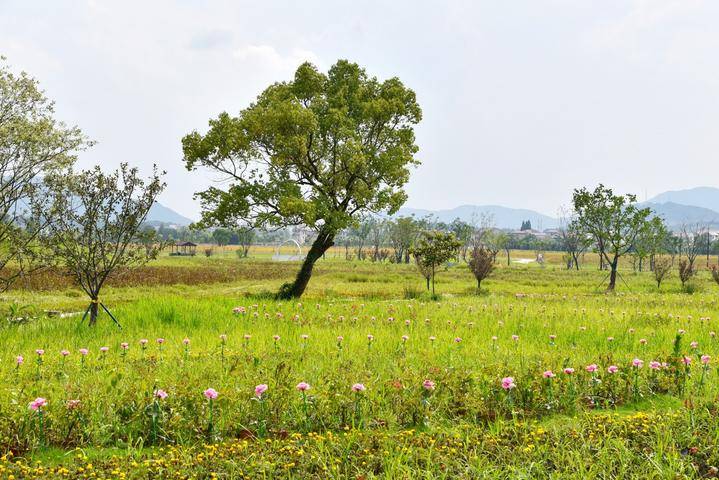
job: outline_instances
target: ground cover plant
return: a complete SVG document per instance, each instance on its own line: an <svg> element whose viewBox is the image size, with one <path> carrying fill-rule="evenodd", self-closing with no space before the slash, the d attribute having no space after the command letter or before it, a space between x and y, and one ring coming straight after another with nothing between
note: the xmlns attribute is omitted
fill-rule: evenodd
<svg viewBox="0 0 719 480"><path fill-rule="evenodd" d="M37 316L27 322L3 326L0 366L0 476L19 478L118 478L201 478L215 473L230 478L400 478L417 475L427 478L527 477L624 478L707 477L715 474L716 401L719 385L714 364L717 357L716 314L719 303L709 272L698 274L705 288L691 296L682 292L678 278L669 278L659 293L651 273L624 273L631 288L609 296L594 289L603 273L566 271L560 265L499 267L477 295L473 276L466 267L454 267L437 278L445 297L404 300L402 290L411 281L424 288L413 266L330 260L319 263L317 281L301 301L275 301L270 294L283 277L189 286L109 287L123 330L101 317L95 330L78 325L78 317ZM5 298L21 302L33 299L40 310L53 304L62 293L10 291ZM257 268L276 264L255 260Z"/></svg>

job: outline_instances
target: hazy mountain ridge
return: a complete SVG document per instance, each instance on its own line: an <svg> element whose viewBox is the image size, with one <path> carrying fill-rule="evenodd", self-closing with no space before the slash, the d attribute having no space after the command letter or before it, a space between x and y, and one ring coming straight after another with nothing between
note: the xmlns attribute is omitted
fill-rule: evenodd
<svg viewBox="0 0 719 480"><path fill-rule="evenodd" d="M146 220L146 223L151 225L158 224L171 224L175 225L186 226L194 222L190 219L178 213L172 209L158 202L155 202L148 213Z"/></svg>
<svg viewBox="0 0 719 480"><path fill-rule="evenodd" d="M479 222L482 214L492 216L496 227L501 228L518 229L523 221L530 220L533 228L538 230L557 227L558 223L557 219L529 209L520 209L494 205L463 205L452 209L434 210L407 208L401 208L395 216L413 216L420 218L430 215L443 222L450 222L457 218L466 222Z"/></svg>

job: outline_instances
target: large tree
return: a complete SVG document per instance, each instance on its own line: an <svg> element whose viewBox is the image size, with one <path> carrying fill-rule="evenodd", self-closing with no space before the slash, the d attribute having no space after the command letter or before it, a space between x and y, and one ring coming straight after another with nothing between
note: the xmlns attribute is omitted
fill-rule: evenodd
<svg viewBox="0 0 719 480"><path fill-rule="evenodd" d="M52 175L46 179L46 195L47 209L53 221L48 224L46 242L61 263L89 297L90 326L95 325L100 306L109 312L99 299L101 289L109 277L117 273L121 268L144 263L156 256L162 246L155 238L154 231L142 231L141 226L164 185L156 171L147 181L143 181L136 170L122 164L119 170L109 174L103 173L99 167L77 173L68 172L62 175Z"/></svg>
<svg viewBox="0 0 719 480"><path fill-rule="evenodd" d="M17 277L25 272L43 264L42 249L37 248L36 237L48 219L47 215L32 208L42 176L74 163L76 152L89 144L80 131L55 120L52 102L41 91L36 80L24 73L14 74L4 62L4 58L0 57L0 291L7 289Z"/></svg>
<svg viewBox="0 0 719 480"><path fill-rule="evenodd" d="M610 270L608 290L615 290L619 259L633 247L638 236L652 227L652 223L662 222L657 216L650 220L651 210L647 208L641 208L636 205L636 196L631 194L621 195L615 195L611 189L599 184L592 192L585 188L575 189L573 195L573 207L576 214L575 222L577 230L586 232L591 235L596 243L599 254L609 266Z"/></svg>
<svg viewBox="0 0 719 480"><path fill-rule="evenodd" d="M259 228L305 225L316 230L317 235L293 283L284 285L278 295L282 298L300 297L308 284L315 262L333 245L336 234L364 213L381 211L396 212L406 199L404 187L409 178L409 167L417 164L414 125L421 120L421 111L414 92L406 87L396 77L380 82L356 64L341 59L325 75L309 63L301 64L292 81L276 83L267 88L253 104L235 116L224 113L210 122L210 130L203 135L195 131L183 138L184 162L189 171L202 166L222 175L227 182L224 187L214 186L197 194L203 205L202 224L206 226L222 226L243 221L249 226Z"/></svg>

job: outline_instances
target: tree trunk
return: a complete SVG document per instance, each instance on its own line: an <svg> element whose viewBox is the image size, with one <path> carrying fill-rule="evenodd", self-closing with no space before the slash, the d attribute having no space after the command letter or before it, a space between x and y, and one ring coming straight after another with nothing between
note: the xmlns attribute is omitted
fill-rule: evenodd
<svg viewBox="0 0 719 480"><path fill-rule="evenodd" d="M97 319L98 315L98 310L99 304L97 299L93 299L91 302L90 309L90 315L89 326L92 327L96 324Z"/></svg>
<svg viewBox="0 0 719 480"><path fill-rule="evenodd" d="M334 243L334 232L321 230L313 243L293 284L284 284L276 296L280 299L300 298L304 292L310 280L315 262L324 255L324 254Z"/></svg>
<svg viewBox="0 0 719 480"><path fill-rule="evenodd" d="M609 285L607 290L610 291L615 291L617 272L617 268L618 264L617 259L614 259L612 263L610 265L611 268Z"/></svg>
<svg viewBox="0 0 719 480"><path fill-rule="evenodd" d="M478 291L481 290L481 281L483 281L479 278L477 278L477 287Z"/></svg>
<svg viewBox="0 0 719 480"><path fill-rule="evenodd" d="M575 253L572 254L573 257L575 269L578 271L580 270L579 263L579 259L577 254Z"/></svg>
<svg viewBox="0 0 719 480"><path fill-rule="evenodd" d="M507 259L507 266L510 266L510 250L508 249L506 249Z"/></svg>
<svg viewBox="0 0 719 480"><path fill-rule="evenodd" d="M428 292L430 289L430 277L426 277L426 288Z"/></svg>

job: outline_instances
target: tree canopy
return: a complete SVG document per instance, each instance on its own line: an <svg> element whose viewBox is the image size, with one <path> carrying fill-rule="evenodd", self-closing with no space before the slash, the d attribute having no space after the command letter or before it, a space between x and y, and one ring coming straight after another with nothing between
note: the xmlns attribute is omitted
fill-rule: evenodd
<svg viewBox="0 0 719 480"><path fill-rule="evenodd" d="M318 235L294 283L283 287L281 297L300 297L309 281L314 263L331 246L338 231L350 225L363 213L386 211L393 214L406 200L404 185L409 180L410 166L417 165L414 127L421 119L421 111L414 92L405 87L397 77L381 81L369 76L358 64L341 59L325 74L307 62L298 68L292 81L275 83L262 92L255 102L235 116L225 113L210 121L210 130L203 135L195 131L184 137L182 141L186 169L206 168L222 175L226 183L195 194L203 204L201 225L232 227L239 225L260 228L305 225L316 230Z"/></svg>

